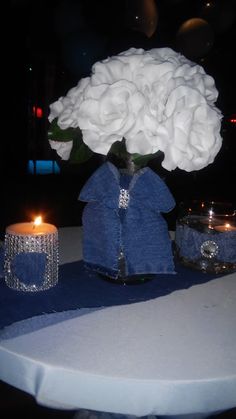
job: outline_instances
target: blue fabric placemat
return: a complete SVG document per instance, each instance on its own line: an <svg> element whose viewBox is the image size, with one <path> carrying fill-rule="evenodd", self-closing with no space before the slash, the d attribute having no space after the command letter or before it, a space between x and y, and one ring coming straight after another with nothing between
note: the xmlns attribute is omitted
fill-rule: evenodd
<svg viewBox="0 0 236 419"><path fill-rule="evenodd" d="M13 290L6 286L4 279L2 278L0 284L0 329L13 323L19 321L43 314L60 312L82 308L95 308L127 304L139 302L159 297L180 289L186 289L196 284L204 283L222 275L207 274L197 271L188 269L181 265L176 264L176 274L160 274L150 281L140 284L134 285L124 285L107 282L96 273L85 268L83 261L79 261L62 265L59 267L59 280L57 285L49 290L32 293Z"/></svg>

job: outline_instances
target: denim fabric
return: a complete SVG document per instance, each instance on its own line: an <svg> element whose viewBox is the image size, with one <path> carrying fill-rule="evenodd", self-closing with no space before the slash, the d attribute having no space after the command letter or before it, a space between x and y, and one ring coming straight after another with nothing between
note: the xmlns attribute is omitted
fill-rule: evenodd
<svg viewBox="0 0 236 419"><path fill-rule="evenodd" d="M28 286L29 285L42 285L44 281L45 272L47 260L47 253L29 252L23 252L25 253L20 253L15 256L11 263L12 272L19 280L21 282Z"/></svg>
<svg viewBox="0 0 236 419"><path fill-rule="evenodd" d="M97 272L87 270L83 261L77 261L59 266L59 280L57 286L51 288L44 292L17 292L7 286L4 281L0 281L0 329L13 323L14 323L12 332L17 335L21 335L30 331L25 323L18 323L22 320L27 319L32 319L31 327L36 330L49 325L45 319L45 313L56 313L66 317L73 317L75 312L79 317L81 309L90 309L98 310L105 307L132 304L139 302L145 301L167 295L177 290L187 289L197 284L203 284L220 276L216 274L203 273L197 270L191 270L180 264L176 263L176 275L170 274L160 274L156 275L154 280L130 286L120 286L113 283L101 279ZM7 338L8 333L5 328L3 331L0 330L0 338ZM43 315L37 323L35 316Z"/></svg>
<svg viewBox="0 0 236 419"><path fill-rule="evenodd" d="M131 177L123 177L115 166L109 162L102 165L89 179L80 192L79 200L87 202L82 216L83 230L83 260L94 269L114 278L119 276L118 258L121 249L124 253L125 261L126 276L140 274L175 273L171 243L167 224L161 213L170 211L175 205L174 199L166 185L157 174L147 167L139 170ZM130 200L127 209L119 208L120 187L129 189Z"/></svg>
<svg viewBox="0 0 236 419"><path fill-rule="evenodd" d="M218 247L218 251L214 259L220 261L232 263L236 262L236 231L228 232L216 232L204 233L196 230L186 225L179 225L176 230L176 235L175 240L178 247L179 252L180 256L185 257L186 259L194 261L202 257L201 250L201 245L205 242L209 241L213 241Z"/></svg>

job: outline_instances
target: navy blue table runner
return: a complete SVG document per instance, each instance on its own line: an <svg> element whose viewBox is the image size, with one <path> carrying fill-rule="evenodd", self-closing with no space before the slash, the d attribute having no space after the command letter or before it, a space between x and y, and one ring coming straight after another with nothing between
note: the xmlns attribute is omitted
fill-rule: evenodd
<svg viewBox="0 0 236 419"><path fill-rule="evenodd" d="M32 293L13 290L6 286L4 278L0 279L0 329L13 323L39 315L60 312L82 308L95 308L129 304L144 301L166 295L176 290L186 289L194 285L204 283L223 275L206 274L199 271L192 270L180 265L176 264L176 274L161 274L157 275L150 281L140 284L126 285L110 283L104 280L96 273L85 268L83 261L77 261L59 266L59 280L57 285L49 290Z"/></svg>

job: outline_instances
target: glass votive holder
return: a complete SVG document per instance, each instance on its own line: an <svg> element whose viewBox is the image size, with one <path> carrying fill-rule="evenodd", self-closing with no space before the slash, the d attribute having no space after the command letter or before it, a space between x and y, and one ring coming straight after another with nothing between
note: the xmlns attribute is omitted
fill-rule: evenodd
<svg viewBox="0 0 236 419"><path fill-rule="evenodd" d="M32 223L19 223L8 226L6 230L4 244L4 270L5 282L7 286L15 290L29 292L43 291L55 286L58 282L59 251L58 240L58 231L56 227L50 224L44 223L37 227Z"/></svg>
<svg viewBox="0 0 236 419"><path fill-rule="evenodd" d="M204 272L215 273L226 273L236 271L236 212L233 204L222 202L193 201L189 202L181 203L179 207L179 212L176 224L175 241L175 251L177 259L184 265Z"/></svg>

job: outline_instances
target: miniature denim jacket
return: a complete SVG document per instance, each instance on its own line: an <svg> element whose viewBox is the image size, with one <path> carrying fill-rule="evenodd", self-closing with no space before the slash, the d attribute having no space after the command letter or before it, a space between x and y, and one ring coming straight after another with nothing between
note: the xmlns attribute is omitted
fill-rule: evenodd
<svg viewBox="0 0 236 419"><path fill-rule="evenodd" d="M79 195L79 199L86 202L82 217L83 231L83 258L86 265L101 274L117 279L120 274L120 255L123 254L125 275L127 276L143 274L175 273L171 242L166 221L161 214L172 210L175 205L174 199L166 185L160 177L148 167L140 169L132 176L122 174L120 170L110 162L106 162L94 172L83 187Z"/></svg>

